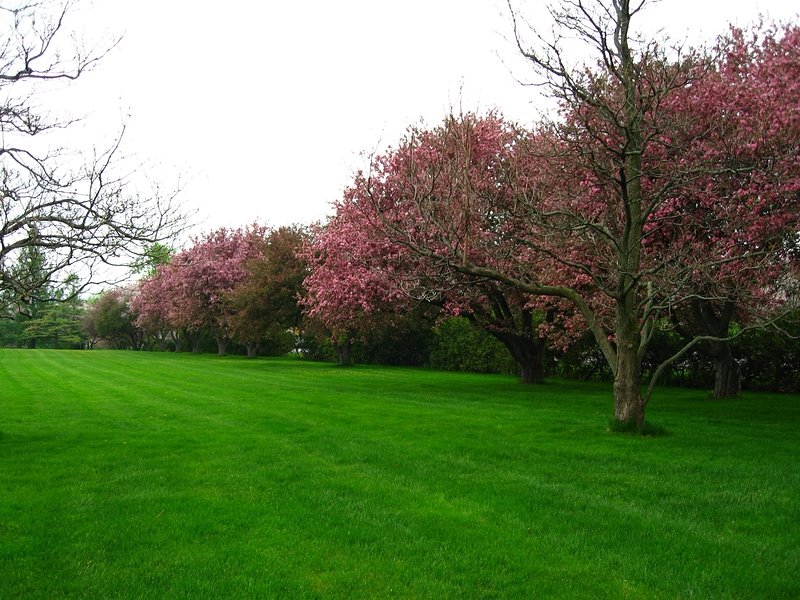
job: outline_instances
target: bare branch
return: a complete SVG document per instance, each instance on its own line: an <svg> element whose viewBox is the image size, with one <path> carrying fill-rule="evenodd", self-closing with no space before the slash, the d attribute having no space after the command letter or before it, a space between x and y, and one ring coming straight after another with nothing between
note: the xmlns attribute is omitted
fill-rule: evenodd
<svg viewBox="0 0 800 600"><path fill-rule="evenodd" d="M0 48L0 87L5 93L0 108L0 293L6 306L11 296L27 296L63 274L81 272L86 279L74 288L80 290L100 275L99 266L126 264L152 242L169 239L186 225L186 217L182 214L174 192L163 196L156 189L152 194L141 195L133 187L131 173L120 172L125 124L106 150L96 153L81 167L76 165L76 157L61 150L39 151L47 146L47 132L71 126L75 120L49 121L37 105L37 91L51 80L80 78L110 51L119 40L88 51L67 40L65 26L73 3L66 0L52 16L44 12L45 4L36 2L13 8L0 5L0 28L6 20L8 34ZM19 278L15 269L22 256L33 249L46 253L47 261L36 277Z"/></svg>

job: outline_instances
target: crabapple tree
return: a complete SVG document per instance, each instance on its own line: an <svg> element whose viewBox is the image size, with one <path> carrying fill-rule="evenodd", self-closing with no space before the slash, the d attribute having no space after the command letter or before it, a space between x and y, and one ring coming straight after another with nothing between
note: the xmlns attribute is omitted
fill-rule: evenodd
<svg viewBox="0 0 800 600"><path fill-rule="evenodd" d="M590 331L614 375L614 421L625 427L643 428L647 402L662 371L697 344L727 342L729 331L693 331L683 347L657 367L642 392L642 361L655 331L670 322L669 315L699 301L719 305L733 300L750 325L769 323L785 307L788 284L795 280L798 236L798 164L796 119L798 111L797 36L793 27L774 31L761 42L747 41L736 33L715 52L680 52L634 35L633 24L645 3L567 0L552 11L555 37L525 44L518 20L514 22L520 49L559 104L559 114L527 131L503 122L496 115L451 117L434 130L412 129L396 147L373 159L369 172L359 174L337 207L337 215L359 213L356 228L372 228L371 243L380 259L356 267L375 282L390 279L410 296L436 296L446 290L480 286L488 280L528 297L526 305L549 301L571 305L575 318L570 322ZM562 40L582 40L597 57L596 67L569 63ZM347 289L363 301L355 284Z"/></svg>
<svg viewBox="0 0 800 600"><path fill-rule="evenodd" d="M192 341L194 351L198 350L197 342L201 333L206 332L211 333L217 341L219 354L224 354L231 337L230 319L234 309L230 296L233 290L248 277L247 263L258 257L266 230L261 225L253 225L247 228L232 230L223 228L215 231L195 241L193 246L175 255L169 263L158 268L154 276L142 283L135 305L136 310L139 315L137 322L142 326L152 328L164 323L178 335L184 335Z"/></svg>
<svg viewBox="0 0 800 600"><path fill-rule="evenodd" d="M557 329L565 336L564 319L554 319L554 314L570 309L556 302L530 297L512 286L486 279L478 280L448 268L443 262L420 256L402 240L387 234L390 212L372 201L379 193L390 203L392 195L402 196L405 192L435 195L437 201L428 203L423 214L402 213L393 226L424 236L426 231L443 233L438 246L474 256L492 254L492 260L509 263L501 244L482 228L488 218L499 231L505 226L502 215L485 204L497 195L509 194L514 142L519 132L494 114L484 118L449 119L443 127L432 131L416 130L409 134L414 143L403 145L389 155L376 159L371 177L359 175L336 207L336 215L324 228L318 229L309 253L311 272L305 283L308 293L305 300L310 316L321 318L335 333L334 339L351 340L355 328L377 315L407 310L412 302L421 301L436 305L447 314L464 316L502 342L520 366L521 380L527 384L543 380L543 356L547 341ZM457 205L472 193L471 215L459 215ZM459 239L460 229L469 229L470 241Z"/></svg>

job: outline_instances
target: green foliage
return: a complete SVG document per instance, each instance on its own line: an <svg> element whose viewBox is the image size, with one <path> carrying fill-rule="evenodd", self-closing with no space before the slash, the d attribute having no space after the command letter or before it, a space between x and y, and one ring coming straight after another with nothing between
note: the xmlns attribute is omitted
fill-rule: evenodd
<svg viewBox="0 0 800 600"><path fill-rule="evenodd" d="M372 367L345 369L304 361L115 351L77 352L0 350L3 408L0 418L0 596L11 598L318 598L794 598L800 596L798 572L800 477L798 470L800 397L748 393L726 403L708 401L705 392L668 389L656 391L649 413L673 433L656 439L609 434L603 424L611 399L610 385L553 381L545 386L521 386L511 377Z"/></svg>
<svg viewBox="0 0 800 600"><path fill-rule="evenodd" d="M287 332L299 326L302 316L298 300L302 292L302 284L307 271L307 263L297 255L307 236L305 229L297 225L269 231L256 245L258 249L257 255L247 262L247 277L232 289L228 296L230 310L226 320L226 326L231 338L241 344L262 348L267 355L283 355L295 347L294 336Z"/></svg>
<svg viewBox="0 0 800 600"><path fill-rule="evenodd" d="M142 275L146 278L151 278L155 275L159 266L168 264L175 254L175 249L160 242L156 242L146 247L143 255L133 262L131 266L131 271L135 274Z"/></svg>
<svg viewBox="0 0 800 600"><path fill-rule="evenodd" d="M7 284L5 280L0 287L0 318L15 319L20 315L29 317L34 316L38 313L42 305L51 300L53 287L50 281L50 269L45 251L34 245L22 247L10 271ZM33 239L37 238L36 228L31 228L28 235Z"/></svg>
<svg viewBox="0 0 800 600"><path fill-rule="evenodd" d="M565 378L583 381L612 381L611 371L601 351L590 334L585 334L558 357L556 365L556 373L560 376Z"/></svg>
<svg viewBox="0 0 800 600"><path fill-rule="evenodd" d="M277 357L286 355L295 349L296 343L296 335L292 330L282 329L276 327L268 329L262 341L263 347L263 354L266 356Z"/></svg>
<svg viewBox="0 0 800 600"><path fill-rule="evenodd" d="M403 314L390 314L374 313L360 325L359 332L341 333L336 336L336 343L344 347L349 336L352 346L352 361L359 364L376 364L398 366L422 366L428 364L430 347L433 342L433 325L438 309L427 304L420 304ZM302 357L311 360L334 361L339 360L330 331L319 320L307 319L303 323L303 329L299 341L299 350Z"/></svg>
<svg viewBox="0 0 800 600"><path fill-rule="evenodd" d="M50 302L43 306L36 317L27 319L23 322L20 339L27 342L30 347L49 348L81 348L85 339L82 328L83 308L78 300Z"/></svg>
<svg viewBox="0 0 800 600"><path fill-rule="evenodd" d="M34 244L22 248L5 284L0 287L0 317L4 322L0 330L0 345L51 348L80 348L86 339L81 330L82 303L78 297L78 283L76 275L68 274L62 282L52 281L53 268L44 249ZM32 240L38 237L35 227L31 227L28 234Z"/></svg>
<svg viewBox="0 0 800 600"><path fill-rule="evenodd" d="M376 320L373 325L356 338L353 351L353 356L356 363L369 364L419 366L429 364L429 349L433 335L432 328L434 308L420 304L403 315L395 315L384 321Z"/></svg>
<svg viewBox="0 0 800 600"><path fill-rule="evenodd" d="M131 292L127 290L109 290L92 299L89 303L83 320L82 327L85 335L93 340L103 340L112 347L120 349L138 349L142 346L143 338L142 331L135 325L135 316L132 312L130 304Z"/></svg>
<svg viewBox="0 0 800 600"><path fill-rule="evenodd" d="M800 311L796 311L779 323L780 329L771 328L749 332L737 339L734 346L737 354L744 358L741 362L742 368L743 388L800 393L800 318Z"/></svg>
<svg viewBox="0 0 800 600"><path fill-rule="evenodd" d="M503 344L482 329L475 327L465 318L450 318L437 325L430 353L430 366L436 369L485 373L516 374L519 368Z"/></svg>
<svg viewBox="0 0 800 600"><path fill-rule="evenodd" d="M298 347L298 353L301 358L313 361L317 361L330 362L335 360L336 355L331 342L331 334L318 320L305 318L302 323L302 327L297 341Z"/></svg>
<svg viewBox="0 0 800 600"><path fill-rule="evenodd" d="M20 318L0 318L0 347L18 347L21 341L21 327Z"/></svg>

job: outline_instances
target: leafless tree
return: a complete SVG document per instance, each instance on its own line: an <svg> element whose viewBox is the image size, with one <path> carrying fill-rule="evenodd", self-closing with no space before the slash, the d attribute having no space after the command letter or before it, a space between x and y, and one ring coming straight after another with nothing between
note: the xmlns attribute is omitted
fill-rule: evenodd
<svg viewBox="0 0 800 600"><path fill-rule="evenodd" d="M23 304L29 296L49 287L68 274L79 274L83 286L103 278L109 272L107 265L124 265L149 245L172 236L185 222L174 193L164 195L157 189L145 195L135 191L130 172L121 171L121 146L125 125L104 151L93 151L89 159L78 159L74 148L57 147L55 140L77 122L69 117L53 117L43 106L43 94L49 87L85 76L116 44L115 40L89 50L70 35L65 23L72 14L73 3L68 0L57 5L47 1L0 5L0 175L0 314L7 313L11 306ZM33 251L46 258L38 264L36 273L27 273L19 264L22 254Z"/></svg>

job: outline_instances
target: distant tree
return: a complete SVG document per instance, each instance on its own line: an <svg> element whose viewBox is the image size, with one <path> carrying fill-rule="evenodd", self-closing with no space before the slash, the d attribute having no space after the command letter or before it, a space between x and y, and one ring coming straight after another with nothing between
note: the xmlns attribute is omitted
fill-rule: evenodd
<svg viewBox="0 0 800 600"><path fill-rule="evenodd" d="M297 329L300 325L302 313L299 303L304 278L307 273L307 265L299 253L308 236L306 229L297 226L278 228L267 233L263 243L258 244L259 253L246 264L248 275L232 290L229 298L231 307L227 322L232 338L246 347L248 356L255 356L258 346L268 337L275 338L285 337L286 330Z"/></svg>
<svg viewBox="0 0 800 600"><path fill-rule="evenodd" d="M17 261L10 266L7 285L0 287L0 317L8 319L29 318L37 315L40 306L52 299L52 285L49 279L50 268L45 250L38 246L32 245L22 248L15 257ZM28 234L32 239L38 235L36 226L31 226Z"/></svg>
<svg viewBox="0 0 800 600"><path fill-rule="evenodd" d="M193 246L175 255L169 263L158 268L154 276L142 282L133 304L133 309L137 315L137 325L151 331L161 325L168 326L177 336L186 336L192 341L193 351L199 351L198 343L202 334L209 333L216 339L219 354L225 354L232 334L230 320L235 310L231 301L231 292L247 278L249 262L258 257L267 231L263 226L254 225L244 229L219 229L195 241Z"/></svg>
<svg viewBox="0 0 800 600"><path fill-rule="evenodd" d="M97 322L95 315L94 306L103 295L96 295L87 299L84 303L84 313L81 322L81 331L85 339L86 349L93 349L102 338L97 331Z"/></svg>
<svg viewBox="0 0 800 600"><path fill-rule="evenodd" d="M16 262L10 268L9 285L0 288L0 316L5 322L6 337L5 345L25 345L35 348L36 338L22 336L23 330L26 322L41 316L42 311L53 299L53 284L49 281L47 256L45 250L36 246L31 246L22 249L16 256ZM31 227L30 235L35 236L36 227Z"/></svg>
<svg viewBox="0 0 800 600"><path fill-rule="evenodd" d="M116 348L137 350L142 347L143 339L143 332L135 323L136 315L132 312L131 303L134 291L128 288L121 288L103 292L87 304L87 308L83 317L83 330L88 339L96 340L104 340Z"/></svg>
<svg viewBox="0 0 800 600"><path fill-rule="evenodd" d="M132 311L136 316L135 324L143 333L146 339L153 343L162 351L167 349L168 344L172 344L176 352L181 352L184 337L182 328L184 324L178 321L176 316L171 309L171 291L169 279L169 264L156 268L153 275L138 282L131 304ZM162 269L166 272L161 273Z"/></svg>
<svg viewBox="0 0 800 600"><path fill-rule="evenodd" d="M155 242L145 247L143 254L132 263L131 268L133 274L142 275L146 278L155 276L159 266L168 264L175 254L175 249L165 244L159 242Z"/></svg>
<svg viewBox="0 0 800 600"><path fill-rule="evenodd" d="M317 332L327 332L339 364L344 366L352 364L353 343L370 328L375 320L380 321L387 315L412 308L414 301L394 282L389 281L386 271L373 268L363 257L362 249L369 248L369 258L379 262L394 250L390 244L369 244L371 225L348 213L345 206L325 226L314 226L309 240L301 251L301 256L309 264L309 272L303 282L305 293L301 301L308 318Z"/></svg>
<svg viewBox="0 0 800 600"><path fill-rule="evenodd" d="M81 348L85 339L82 330L82 320L84 311L83 304L77 296L75 289L77 282L69 278L66 284L52 293L53 299L41 305L37 311L36 315L25 320L22 324L21 340L26 341L28 346L32 348L42 347L55 348Z"/></svg>
<svg viewBox="0 0 800 600"><path fill-rule="evenodd" d="M51 12L52 3L32 2L0 6L0 95L0 190L0 293L12 292L19 300L45 289L57 289L69 274L81 276L76 293L91 281L100 280L108 276L104 265L127 263L148 245L168 237L184 222L174 203L174 195L165 198L156 192L146 198L134 192L129 177L114 172L120 151L122 134L86 164L76 153L57 147L57 136L76 122L70 118L54 119L46 106L47 92L60 82L79 79L101 60L113 43L93 50L70 43L70 32L66 27L73 2L65 2ZM33 280L22 276L12 267L20 262L22 254L33 249L45 250L48 260Z"/></svg>

